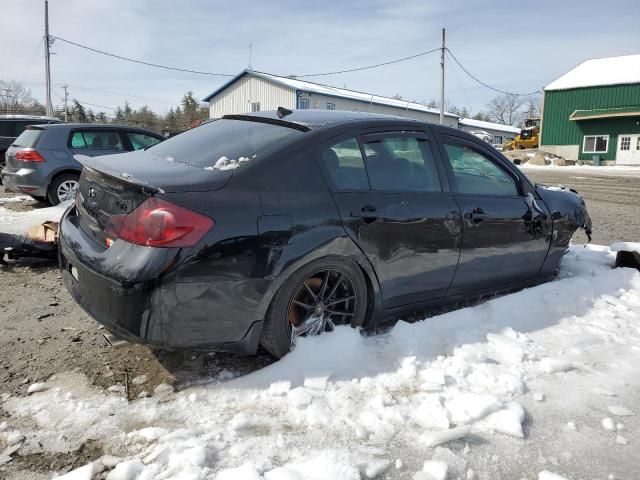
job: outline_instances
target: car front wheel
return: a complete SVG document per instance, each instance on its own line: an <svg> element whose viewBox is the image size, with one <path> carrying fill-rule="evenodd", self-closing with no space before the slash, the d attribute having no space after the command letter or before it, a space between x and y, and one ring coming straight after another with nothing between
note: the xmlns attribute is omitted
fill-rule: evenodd
<svg viewBox="0 0 640 480"><path fill-rule="evenodd" d="M359 267L351 260L339 257L331 257L317 260L300 269L288 278L275 295L266 316L262 334L262 345L275 357L280 358L287 354L296 344L300 337L312 336L332 331L336 325L361 325L366 314L367 306L367 290L364 277Z"/></svg>
<svg viewBox="0 0 640 480"><path fill-rule="evenodd" d="M47 198L52 205L57 205L62 202L69 200L73 200L79 183L79 176L76 174L64 174L55 178L50 185L47 194Z"/></svg>

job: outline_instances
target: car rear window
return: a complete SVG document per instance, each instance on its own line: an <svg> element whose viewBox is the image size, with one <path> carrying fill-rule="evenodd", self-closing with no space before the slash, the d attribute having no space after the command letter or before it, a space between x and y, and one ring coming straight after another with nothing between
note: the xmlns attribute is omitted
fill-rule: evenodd
<svg viewBox="0 0 640 480"><path fill-rule="evenodd" d="M35 147L39 139L42 135L44 130L39 128L31 128L23 131L13 143L13 146L30 148Z"/></svg>
<svg viewBox="0 0 640 480"><path fill-rule="evenodd" d="M298 130L272 124L240 120L220 119L187 131L151 147L147 151L155 156L207 170L227 170L254 159L290 139L304 134Z"/></svg>

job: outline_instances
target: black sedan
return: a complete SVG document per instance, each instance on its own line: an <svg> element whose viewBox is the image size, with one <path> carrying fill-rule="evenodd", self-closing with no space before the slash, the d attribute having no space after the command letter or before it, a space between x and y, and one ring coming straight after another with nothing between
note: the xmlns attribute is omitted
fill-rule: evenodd
<svg viewBox="0 0 640 480"><path fill-rule="evenodd" d="M287 354L298 337L328 331L338 324L369 327L409 310L421 309L539 283L554 277L574 231L581 227L590 233L591 223L581 196L565 188L548 188L531 183L522 172L486 143L462 131L403 118L351 112L278 109L274 112L227 116L205 124L145 150L101 158L81 159L84 167L75 204L65 213L60 226L60 261L65 284L79 304L116 336L165 348L205 349L254 353L260 342L277 358Z"/></svg>

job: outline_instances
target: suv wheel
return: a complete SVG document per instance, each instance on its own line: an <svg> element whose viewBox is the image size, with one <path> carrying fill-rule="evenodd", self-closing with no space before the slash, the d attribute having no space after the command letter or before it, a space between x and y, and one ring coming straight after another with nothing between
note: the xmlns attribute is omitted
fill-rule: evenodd
<svg viewBox="0 0 640 480"><path fill-rule="evenodd" d="M363 323L367 308L367 291L365 279L358 266L351 260L339 257L331 257L317 260L298 270L282 285L274 297L267 313L262 333L261 343L274 357L281 358L293 348L300 337L316 335L333 330L336 325L359 325Z"/></svg>
<svg viewBox="0 0 640 480"><path fill-rule="evenodd" d="M63 174L57 177L51 182L47 194L47 198L52 205L57 205L62 202L74 198L76 190L79 184L79 175L70 173L68 174Z"/></svg>

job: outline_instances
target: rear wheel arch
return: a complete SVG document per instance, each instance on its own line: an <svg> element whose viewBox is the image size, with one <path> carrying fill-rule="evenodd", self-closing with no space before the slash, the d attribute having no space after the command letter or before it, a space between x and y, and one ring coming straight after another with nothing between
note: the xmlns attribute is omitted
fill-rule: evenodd
<svg viewBox="0 0 640 480"><path fill-rule="evenodd" d="M81 174L81 170L71 169L64 169L54 172L50 177L47 186L46 190L47 198L51 204L56 205L60 202L54 200L52 189L58 182L62 177L75 177L78 182Z"/></svg>

